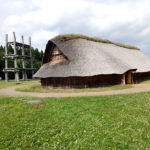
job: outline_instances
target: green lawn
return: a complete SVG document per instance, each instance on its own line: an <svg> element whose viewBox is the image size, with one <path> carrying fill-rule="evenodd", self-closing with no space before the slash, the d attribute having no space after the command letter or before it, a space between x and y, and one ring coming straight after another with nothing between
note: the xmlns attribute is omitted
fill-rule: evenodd
<svg viewBox="0 0 150 150"><path fill-rule="evenodd" d="M150 83L150 79L144 79L146 80L141 80L136 83L141 84L147 84L148 83L149 84Z"/></svg>
<svg viewBox="0 0 150 150"><path fill-rule="evenodd" d="M18 97L0 97L0 149L4 150L6 149L15 150L42 150L40 149L49 150L57 149L72 150L76 150L80 149L87 150L99 150L97 149L107 150L111 149L116 150L120 149L127 150L125 149L134 150L141 150L150 149L150 92L145 93L131 94L125 95L103 96L95 97L61 98L39 98L45 101L45 106L36 106L26 103L29 99L34 99L36 98Z"/></svg>
<svg viewBox="0 0 150 150"><path fill-rule="evenodd" d="M11 80L8 82L7 83L3 80L1 80L0 83L0 89L3 88L12 87L13 86L24 85L28 84L26 85L30 84L28 85L32 84L36 84L41 81L37 80L31 80L25 81L21 80L20 82L16 82L15 80Z"/></svg>
<svg viewBox="0 0 150 150"><path fill-rule="evenodd" d="M119 90L123 89L132 88L132 85L115 85L103 87L93 88L77 89L52 89L42 88L41 83L39 82L35 82L35 83L31 85L32 84L19 88L15 89L18 91L25 92L33 92L48 93L71 93L76 92L74 93L85 92L95 92L104 91L115 90Z"/></svg>
<svg viewBox="0 0 150 150"><path fill-rule="evenodd" d="M10 86L26 85L22 87L16 89L17 91L26 92L32 92L49 93L53 92L56 93L65 93L70 92L68 93L73 92L96 92L101 91L118 90L123 89L132 88L132 85L115 85L103 87L96 88L92 88L78 89L50 89L42 88L40 81L41 80L33 80L23 81L17 82L13 80L11 80L7 83L4 80L0 81L0 89L3 88L12 87Z"/></svg>

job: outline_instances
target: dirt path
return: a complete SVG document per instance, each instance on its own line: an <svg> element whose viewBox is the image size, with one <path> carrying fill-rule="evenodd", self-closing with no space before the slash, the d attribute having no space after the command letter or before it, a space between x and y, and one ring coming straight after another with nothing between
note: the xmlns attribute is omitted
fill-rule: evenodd
<svg viewBox="0 0 150 150"><path fill-rule="evenodd" d="M130 93L135 93L139 92L150 91L150 84L136 84L132 86L134 87L132 88L131 88L120 90L103 91L101 92L90 92L74 93L42 93L26 92L21 92L14 90L17 88L21 87L23 86L7 87L9 88L0 89L0 95L15 96L21 96L38 97L69 97L86 96L90 96L107 95L123 94Z"/></svg>

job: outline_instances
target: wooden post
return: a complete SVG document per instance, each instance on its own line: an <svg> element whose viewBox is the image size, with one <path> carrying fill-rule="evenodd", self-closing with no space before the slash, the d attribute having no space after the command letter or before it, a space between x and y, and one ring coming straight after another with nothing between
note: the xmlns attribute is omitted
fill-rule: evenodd
<svg viewBox="0 0 150 150"><path fill-rule="evenodd" d="M23 71L22 72L23 80L27 80L26 67L26 58L24 57L22 59L22 63ZM22 56L26 56L25 55L24 44L24 38L25 37L21 36L22 42Z"/></svg>
<svg viewBox="0 0 150 150"><path fill-rule="evenodd" d="M131 84L132 82L132 74L130 70L128 73L127 71L127 84Z"/></svg>
<svg viewBox="0 0 150 150"><path fill-rule="evenodd" d="M13 32L14 44L14 57L15 55L14 62L14 66L16 70L15 71L15 79L18 83L19 81L19 75L18 68L16 54L17 56L16 45L16 39L15 32Z"/></svg>
<svg viewBox="0 0 150 150"><path fill-rule="evenodd" d="M6 34L5 37L5 69L9 69L8 68L8 58L6 57L8 54L8 34ZM8 82L8 72L5 70L5 82Z"/></svg>
<svg viewBox="0 0 150 150"><path fill-rule="evenodd" d="M126 84L126 80L125 79L126 74L125 72L122 76L122 84L125 85Z"/></svg>
<svg viewBox="0 0 150 150"><path fill-rule="evenodd" d="M31 37L29 37L29 43L30 49L29 47L30 51L30 59L31 65L31 69L33 69L33 65L32 52L31 41ZM35 71L31 70L32 75L32 79L34 79L33 75L35 73L33 72Z"/></svg>

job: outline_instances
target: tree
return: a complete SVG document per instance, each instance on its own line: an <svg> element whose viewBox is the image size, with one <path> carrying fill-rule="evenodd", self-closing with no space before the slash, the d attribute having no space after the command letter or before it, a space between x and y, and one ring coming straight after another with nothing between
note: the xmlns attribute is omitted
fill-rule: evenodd
<svg viewBox="0 0 150 150"><path fill-rule="evenodd" d="M0 46L0 77L4 78L4 73L2 72L4 65L4 58L3 60L4 52L4 47L2 46Z"/></svg>

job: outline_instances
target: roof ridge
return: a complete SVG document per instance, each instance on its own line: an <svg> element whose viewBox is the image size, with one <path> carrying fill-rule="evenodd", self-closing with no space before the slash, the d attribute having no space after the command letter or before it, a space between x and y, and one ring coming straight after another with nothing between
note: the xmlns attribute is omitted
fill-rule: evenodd
<svg viewBox="0 0 150 150"><path fill-rule="evenodd" d="M141 49L135 46L129 45L128 45L120 43L113 42L109 40L104 39L96 37L91 37L86 35L80 34L76 34L73 33L69 34L62 34L58 35L53 39L62 39L66 41L68 40L77 39L79 38L88 40L98 42L111 44L121 47L131 49L139 50Z"/></svg>

